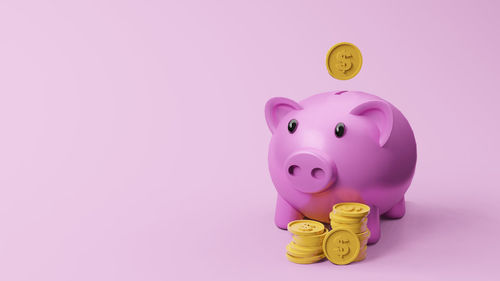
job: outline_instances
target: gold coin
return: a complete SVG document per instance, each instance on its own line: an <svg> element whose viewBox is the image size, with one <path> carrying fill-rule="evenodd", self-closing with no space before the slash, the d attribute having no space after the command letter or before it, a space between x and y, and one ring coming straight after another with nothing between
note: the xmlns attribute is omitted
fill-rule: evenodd
<svg viewBox="0 0 500 281"><path fill-rule="evenodd" d="M361 250L365 245L366 247L368 243L368 239L363 239L365 240L360 240L360 246Z"/></svg>
<svg viewBox="0 0 500 281"><path fill-rule="evenodd" d="M363 260L366 258L367 250L367 246L365 245L360 247L362 248L361 249L359 253L358 254L357 258L354 260L355 262Z"/></svg>
<svg viewBox="0 0 500 281"><path fill-rule="evenodd" d="M333 222L331 224L332 230L335 229L347 229L357 234L365 232L368 230L367 225L366 223L362 224L357 224L359 225L353 224L341 224Z"/></svg>
<svg viewBox="0 0 500 281"><path fill-rule="evenodd" d="M356 262L364 260L366 257L366 251L364 252L359 254L358 256L354 261Z"/></svg>
<svg viewBox="0 0 500 281"><path fill-rule="evenodd" d="M301 246L312 247L316 246L317 247L321 247L322 245L323 240L327 232L328 232L326 228L325 228L324 232L318 235L302 236L297 235L293 235L292 239L296 244Z"/></svg>
<svg viewBox="0 0 500 281"><path fill-rule="evenodd" d="M325 256L326 255L322 254L316 256L304 258L305 257L298 257L291 255L288 253L286 253L286 256L289 261L300 264L309 264L317 262L323 259Z"/></svg>
<svg viewBox="0 0 500 281"><path fill-rule="evenodd" d="M364 240L368 240L368 238L369 238L371 234L369 230L366 231L361 233L358 233L357 235L360 241Z"/></svg>
<svg viewBox="0 0 500 281"><path fill-rule="evenodd" d="M337 215L330 215L330 220L337 223L350 224L356 224L365 223L367 222L367 218L366 216L359 218L353 218L345 217Z"/></svg>
<svg viewBox="0 0 500 281"><path fill-rule="evenodd" d="M367 218L367 216L349 217L343 216L337 212L336 214L334 210L332 210L329 214L329 218L332 219L336 219L340 221L344 221L346 223L355 223L360 221L363 219Z"/></svg>
<svg viewBox="0 0 500 281"><path fill-rule="evenodd" d="M343 229L339 229L330 231L326 236L323 243L323 251L326 256L332 263L337 264L348 264L354 261L357 257L359 253L360 249L360 243L358 238L355 233L349 230Z"/></svg>
<svg viewBox="0 0 500 281"><path fill-rule="evenodd" d="M298 245L306 247L314 247L321 246L323 243L323 237L324 239L326 234L318 238L312 239L308 239L307 240L308 236L298 236L296 235L292 237L293 242L294 242Z"/></svg>
<svg viewBox="0 0 500 281"><path fill-rule="evenodd" d="M335 216L342 216L354 218L358 218L363 217L369 214L370 208L370 207L364 204L360 203L350 202L348 202L344 203L339 203L334 205L332 209Z"/></svg>
<svg viewBox="0 0 500 281"><path fill-rule="evenodd" d="M340 80L347 80L352 78L358 74L361 68L362 64L362 56L360 50L354 45L350 43L345 42L339 43L330 48L327 54L326 59L326 64L329 74L333 77Z"/></svg>
<svg viewBox="0 0 500 281"><path fill-rule="evenodd" d="M310 220L296 220L291 222L290 222L287 227L288 231L296 235L306 236L311 235L315 235L323 233L325 228L323 224L319 222Z"/></svg>
<svg viewBox="0 0 500 281"><path fill-rule="evenodd" d="M318 253L314 254L306 254L289 251L286 251L287 254L294 257L301 258L310 258L315 257L319 255L324 255L322 251Z"/></svg>
<svg viewBox="0 0 500 281"><path fill-rule="evenodd" d="M360 241L360 248L363 249L365 247L367 247L367 240L363 241Z"/></svg>
<svg viewBox="0 0 500 281"><path fill-rule="evenodd" d="M297 257L309 257L314 256L320 254L322 254L323 251L321 246L312 247L308 247L300 246L293 242L290 242L286 247L287 252Z"/></svg>

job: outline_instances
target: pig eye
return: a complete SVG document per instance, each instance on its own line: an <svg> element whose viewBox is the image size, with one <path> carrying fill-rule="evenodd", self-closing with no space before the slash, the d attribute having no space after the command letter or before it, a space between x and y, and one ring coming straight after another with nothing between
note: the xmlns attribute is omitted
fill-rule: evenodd
<svg viewBox="0 0 500 281"><path fill-rule="evenodd" d="M293 119L289 121L288 126L288 130L292 135L296 130L298 125L298 121L294 119Z"/></svg>
<svg viewBox="0 0 500 281"><path fill-rule="evenodd" d="M341 122L337 124L335 128L335 135L339 138L341 138L345 133L345 127L344 123Z"/></svg>

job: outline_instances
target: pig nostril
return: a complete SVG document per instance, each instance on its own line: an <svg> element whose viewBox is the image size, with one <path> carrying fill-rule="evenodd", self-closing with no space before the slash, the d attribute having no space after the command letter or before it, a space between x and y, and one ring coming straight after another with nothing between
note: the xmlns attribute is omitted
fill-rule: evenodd
<svg viewBox="0 0 500 281"><path fill-rule="evenodd" d="M288 173L293 176L294 175L295 175L300 171L300 167L296 165L291 165L288 169Z"/></svg>
<svg viewBox="0 0 500 281"><path fill-rule="evenodd" d="M311 175L313 178L320 179L324 177L325 173L321 168L315 168L311 171Z"/></svg>

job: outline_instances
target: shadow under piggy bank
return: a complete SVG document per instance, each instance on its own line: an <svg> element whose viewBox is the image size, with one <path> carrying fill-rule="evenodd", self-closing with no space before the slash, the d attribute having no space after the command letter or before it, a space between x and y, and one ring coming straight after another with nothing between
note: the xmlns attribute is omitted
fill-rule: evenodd
<svg viewBox="0 0 500 281"><path fill-rule="evenodd" d="M416 244L420 244L425 245L425 241L433 240L437 233L445 232L450 233L454 231L460 231L457 226L446 222L457 220L459 218L463 219L464 214L461 210L455 209L449 209L445 207L436 205L429 205L406 201L406 213L404 217L400 219L387 219L381 218L381 238L378 243L368 247L368 257L365 262L376 259L381 256L388 255L393 251L403 250L405 245ZM450 229L451 225L454 229Z"/></svg>

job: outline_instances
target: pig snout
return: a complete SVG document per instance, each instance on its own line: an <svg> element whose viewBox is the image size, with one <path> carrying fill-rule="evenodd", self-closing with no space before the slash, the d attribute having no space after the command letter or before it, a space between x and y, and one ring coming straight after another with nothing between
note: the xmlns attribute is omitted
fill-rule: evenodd
<svg viewBox="0 0 500 281"><path fill-rule="evenodd" d="M324 190L333 184L336 178L336 167L334 163L317 153L310 151L302 151L292 154L285 162L285 171L288 178L293 185L295 189L305 193L316 193Z"/></svg>

